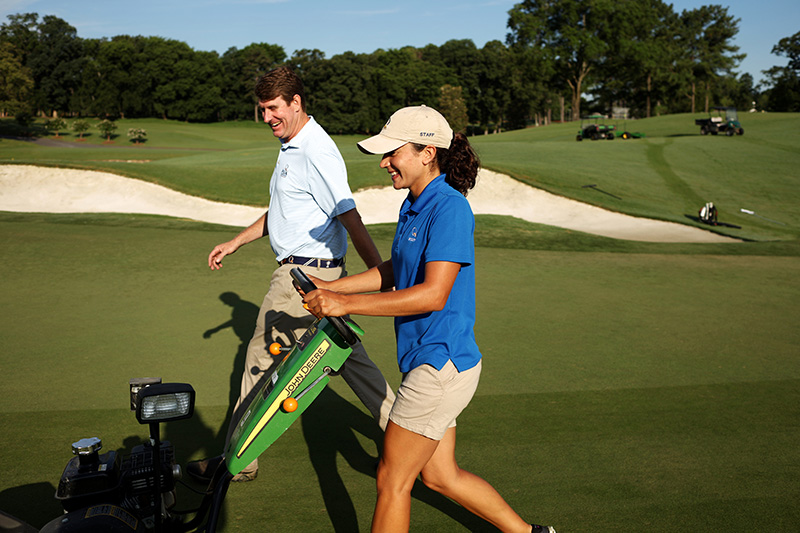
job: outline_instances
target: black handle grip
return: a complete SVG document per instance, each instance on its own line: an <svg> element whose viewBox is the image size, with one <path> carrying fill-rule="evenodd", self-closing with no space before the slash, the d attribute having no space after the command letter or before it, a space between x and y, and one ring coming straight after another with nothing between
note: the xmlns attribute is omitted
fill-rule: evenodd
<svg viewBox="0 0 800 533"><path fill-rule="evenodd" d="M304 272L297 267L291 269L290 274L293 279L300 289L305 293L309 293L317 289L316 285L310 280Z"/></svg>
<svg viewBox="0 0 800 533"><path fill-rule="evenodd" d="M340 336L351 346L358 342L358 338L356 334L342 317L327 317L328 320ZM291 269L290 274L294 281L301 290L307 294L317 289L316 285L312 282L300 268L296 267Z"/></svg>

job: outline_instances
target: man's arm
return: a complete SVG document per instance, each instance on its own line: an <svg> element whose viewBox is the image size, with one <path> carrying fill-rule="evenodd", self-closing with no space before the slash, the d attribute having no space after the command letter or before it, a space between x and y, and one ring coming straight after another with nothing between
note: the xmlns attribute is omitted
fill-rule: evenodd
<svg viewBox="0 0 800 533"><path fill-rule="evenodd" d="M222 259L227 255L233 254L242 246L267 235L268 235L267 212L255 222L241 232L233 239L224 243L217 245L208 256L208 265L212 270L216 270L222 267Z"/></svg>
<svg viewBox="0 0 800 533"><path fill-rule="evenodd" d="M382 260L378 250L362 221L361 217L356 208L354 208L336 217L346 229L359 255L369 269L381 264Z"/></svg>

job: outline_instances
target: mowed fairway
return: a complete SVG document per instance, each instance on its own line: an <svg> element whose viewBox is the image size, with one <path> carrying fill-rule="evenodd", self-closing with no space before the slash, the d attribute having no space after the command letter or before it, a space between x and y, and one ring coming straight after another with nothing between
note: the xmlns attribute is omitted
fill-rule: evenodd
<svg viewBox="0 0 800 533"><path fill-rule="evenodd" d="M690 192L712 186L681 154L700 142L760 144L767 155L782 150L783 160L766 157L752 168L779 168L743 184L728 183L731 205L756 209L787 224L781 226L725 211L756 241L727 245L665 245L622 242L539 226L503 217L477 217L478 340L484 353L484 370L477 396L459 420L458 457L462 466L488 479L527 520L554 525L560 532L619 531L797 531L800 527L800 334L800 262L797 178L781 169L799 161L800 143L747 127L743 138L699 138L663 132L618 144L575 143L572 124L475 140L487 165L557 189L554 183L600 203L617 201L581 187L583 180L619 194L625 180L594 181L588 165L602 165L624 175L638 168L652 183L632 194L659 219L697 213ZM266 241L243 248L214 273L204 263L210 248L235 234L235 229L163 218L119 215L28 215L0 214L0 238L8 263L0 287L4 316L0 332L0 444L0 508L39 527L61 512L53 495L74 441L84 437L101 436L106 450L129 450L148 434L128 409L128 379L145 376L192 383L198 394L195 418L165 426L162 435L176 445L179 463L220 452L229 406L243 369L242 344L248 339L274 263ZM337 379L295 426L264 453L257 482L230 487L221 531L368 531L375 498L374 467L381 435L343 381ZM490 526L417 483L412 506L412 531L494 531ZM367 350L395 387L399 383L391 319L362 318ZM0 164L26 154L51 154L54 163L98 167L82 150L9 145L0 141ZM668 166L688 186L674 187L657 202L644 199ZM608 146L618 161L623 149L643 155L665 148L662 164L629 155L630 163L614 165L601 150ZM393 227L385 224L370 228L383 254L388 255ZM172 180L190 182L176 149L174 154ZM178 508L191 509L198 497L180 486ZM543 151L523 162L522 150L503 145L503 140ZM747 193L756 186L782 192L772 197ZM232 157L231 152L200 151L192 157ZM226 292L239 296L233 307L219 299ZM358 272L361 262L351 252L348 268ZM221 197L224 187L209 186L208 197ZM256 145L241 150L261 150L266 161L272 152ZM126 166L144 174L156 167ZM265 177L251 182L266 191ZM199 177L212 184L213 172Z"/></svg>

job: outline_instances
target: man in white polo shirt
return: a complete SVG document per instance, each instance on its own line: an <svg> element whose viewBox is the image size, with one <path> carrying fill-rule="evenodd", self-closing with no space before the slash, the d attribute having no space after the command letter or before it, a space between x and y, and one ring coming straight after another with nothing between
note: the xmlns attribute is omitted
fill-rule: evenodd
<svg viewBox="0 0 800 533"><path fill-rule="evenodd" d="M222 268L222 259L244 245L267 235L279 265L272 275L268 291L261 306L254 334L248 346L239 400L235 406L228 437L259 387L258 382L271 374L282 358L270 355L268 348L273 341L289 347L315 319L303 308L302 300L293 287L289 272L295 266L302 266L303 271L320 279L333 280L346 275L344 267L348 233L359 255L369 268L381 263L380 255L362 222L348 185L345 165L337 146L305 108L306 100L302 81L290 68L282 67L266 73L257 82L255 92L266 123L281 142L280 153L270 181L270 207L262 217L231 240L215 247L209 255L208 264L213 271ZM362 345L358 342L340 374L369 410L384 430L395 396L380 371L368 357ZM196 478L209 480L219 460L191 462L186 470ZM258 466L256 460L232 480L249 481L256 478Z"/></svg>

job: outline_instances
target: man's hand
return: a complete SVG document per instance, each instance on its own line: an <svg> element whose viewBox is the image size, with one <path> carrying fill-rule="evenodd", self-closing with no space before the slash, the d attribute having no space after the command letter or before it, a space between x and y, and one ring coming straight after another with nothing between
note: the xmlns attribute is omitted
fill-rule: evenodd
<svg viewBox="0 0 800 533"><path fill-rule="evenodd" d="M211 270L219 270L222 266L222 259L227 255L233 254L239 247L232 241L228 241L228 242L217 245L211 252L208 257L208 265Z"/></svg>
<svg viewBox="0 0 800 533"><path fill-rule="evenodd" d="M227 242L217 245L208 256L208 266L213 270L219 270L222 266L222 259L227 255L233 254L242 246L257 239L268 235L267 222L267 214L265 213L255 222L240 233L233 239Z"/></svg>

